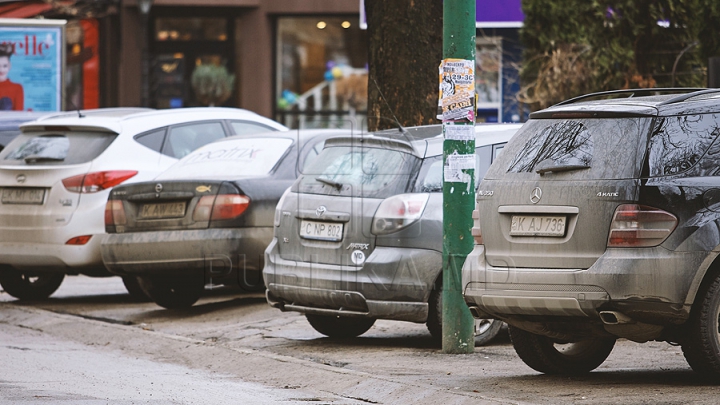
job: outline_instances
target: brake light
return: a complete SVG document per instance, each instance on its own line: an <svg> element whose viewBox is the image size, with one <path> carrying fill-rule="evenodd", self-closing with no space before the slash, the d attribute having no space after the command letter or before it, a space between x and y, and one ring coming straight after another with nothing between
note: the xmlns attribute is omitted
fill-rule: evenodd
<svg viewBox="0 0 720 405"><path fill-rule="evenodd" d="M378 235L392 233L404 228L417 221L422 215L430 195L425 193L423 194L402 194L387 198L381 203L376 212L372 224L372 233Z"/></svg>
<svg viewBox="0 0 720 405"><path fill-rule="evenodd" d="M69 239L66 243L66 245L84 245L88 243L92 236L93 235L83 235L81 236L76 237Z"/></svg>
<svg viewBox="0 0 720 405"><path fill-rule="evenodd" d="M249 206L250 202L250 198L244 195L232 194L223 194L215 196L204 196L200 199L193 212L193 221L222 220L233 219L243 214Z"/></svg>
<svg viewBox="0 0 720 405"><path fill-rule="evenodd" d="M476 209L472 211L473 225L471 230L475 243L479 245L483 244L483 240L482 236L480 223L479 218L479 211L476 207Z"/></svg>
<svg viewBox="0 0 720 405"><path fill-rule="evenodd" d="M68 191L79 193L95 193L115 186L136 175L139 172L130 170L118 170L114 171L108 171L96 172L80 175L70 177L62 180L63 184Z"/></svg>
<svg viewBox="0 0 720 405"><path fill-rule="evenodd" d="M622 204L616 209L611 226L607 247L650 247L659 245L670 235L677 225L678 221L675 216L663 210L648 206L633 204Z"/></svg>
<svg viewBox="0 0 720 405"><path fill-rule="evenodd" d="M126 217L123 202L120 200L109 200L106 204L105 211L105 225L107 226L126 225Z"/></svg>

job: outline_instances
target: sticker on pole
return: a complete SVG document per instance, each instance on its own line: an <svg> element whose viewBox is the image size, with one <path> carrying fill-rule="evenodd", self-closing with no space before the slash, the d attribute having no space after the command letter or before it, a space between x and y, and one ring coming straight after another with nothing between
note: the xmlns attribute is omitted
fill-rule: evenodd
<svg viewBox="0 0 720 405"><path fill-rule="evenodd" d="M476 162L476 155L472 154L458 154L457 151L447 156L444 168L444 182L452 182L471 183L471 175L462 170L474 170Z"/></svg>
<svg viewBox="0 0 720 405"><path fill-rule="evenodd" d="M475 62L471 60L457 59L446 59L441 62L439 69L439 79L440 83L439 98L443 121L461 121L466 120L473 123L475 122L475 107L474 68Z"/></svg>
<svg viewBox="0 0 720 405"><path fill-rule="evenodd" d="M443 125L444 139L452 140L465 141L471 141L475 139L475 129L473 125L464 124L456 125L445 123Z"/></svg>

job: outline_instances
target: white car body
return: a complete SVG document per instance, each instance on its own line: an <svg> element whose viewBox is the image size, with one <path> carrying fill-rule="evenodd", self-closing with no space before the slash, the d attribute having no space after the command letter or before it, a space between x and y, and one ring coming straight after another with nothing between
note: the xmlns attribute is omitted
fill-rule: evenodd
<svg viewBox="0 0 720 405"><path fill-rule="evenodd" d="M20 272L54 272L68 274L109 275L104 268L100 254L101 235L105 233L104 210L111 187L94 192L77 192L68 190L63 181L71 177L91 173L127 170L138 172L124 183L151 180L178 160L135 141L136 136L150 134L163 141L163 151L172 134L178 134L178 140L182 131L194 133L198 143L193 149L201 146L203 132L187 124L211 121L220 122L227 137L240 132L255 132L287 130L283 125L246 110L227 108L193 108L161 110L118 108L59 113L21 125L23 134L10 143L0 155L0 272L9 266ZM5 158L28 139L28 135L70 134L78 131L93 132L117 137L100 154L85 163L67 164L60 162L32 161L33 157L15 158L11 163ZM70 239L90 235L89 241L83 244L66 244ZM166 136L155 132L169 127ZM24 192L23 187L46 191ZM239 122L231 131L229 121ZM24 198L36 198L32 203L26 203ZM53 138L48 136L37 142ZM95 142L106 142L97 140L88 135ZM186 129L177 129L184 124ZM66 137L70 143L73 137ZM94 147L88 141L88 148Z"/></svg>

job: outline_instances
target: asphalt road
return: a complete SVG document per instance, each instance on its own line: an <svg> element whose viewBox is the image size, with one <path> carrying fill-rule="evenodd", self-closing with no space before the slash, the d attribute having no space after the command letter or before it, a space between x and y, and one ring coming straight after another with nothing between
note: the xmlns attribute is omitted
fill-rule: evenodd
<svg viewBox="0 0 720 405"><path fill-rule="evenodd" d="M332 341L315 332L300 314L275 311L266 304L263 295L221 290L211 291L192 308L185 310L166 310L151 303L132 302L118 278L100 279L69 277L49 301L20 303L1 291L0 295L0 403L142 403L161 404L232 403L425 404L717 404L717 387L706 383L690 370L679 348L662 342L639 344L620 340L608 360L594 372L584 376L559 377L537 374L518 359L506 335L468 355L446 355L433 345L424 325L392 321L378 321L372 329L360 338Z"/></svg>

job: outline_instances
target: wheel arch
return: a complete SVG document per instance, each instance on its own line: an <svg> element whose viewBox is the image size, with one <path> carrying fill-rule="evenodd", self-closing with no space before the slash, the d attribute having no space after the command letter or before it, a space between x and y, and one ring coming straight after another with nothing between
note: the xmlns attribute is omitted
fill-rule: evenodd
<svg viewBox="0 0 720 405"><path fill-rule="evenodd" d="M717 246L706 258L702 263L690 285L685 301L685 306L689 308L691 312L694 307L698 296L720 273L720 246Z"/></svg>

